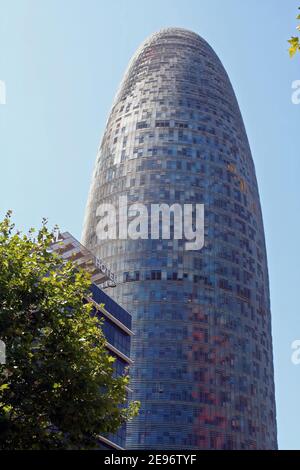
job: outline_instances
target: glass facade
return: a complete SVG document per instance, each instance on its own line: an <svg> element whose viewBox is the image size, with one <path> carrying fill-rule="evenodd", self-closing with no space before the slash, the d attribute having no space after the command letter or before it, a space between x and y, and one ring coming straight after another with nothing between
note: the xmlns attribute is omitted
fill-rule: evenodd
<svg viewBox="0 0 300 470"><path fill-rule="evenodd" d="M114 102L97 156L84 221L83 244L106 263L117 276L117 286L107 291L118 303L131 312L134 334L131 344L131 358L135 361L131 371L132 398L141 401L140 414L128 425L126 442L129 449L273 449L277 448L269 287L263 224L254 166L246 133L236 98L228 77L219 59L209 45L195 33L177 28L170 28L158 32L145 41L132 58ZM127 195L129 205L139 201L149 207L153 204L205 204L205 247L199 251L185 251L185 240L118 239L98 241L96 231L99 218L96 214L99 204L111 203L118 207L119 196Z"/></svg>
<svg viewBox="0 0 300 470"><path fill-rule="evenodd" d="M102 330L107 341L107 348L109 355L115 358L113 365L115 371L115 375L120 376L128 373L128 369L131 364L130 355L130 344L132 332L131 329L131 317L129 313L121 307L101 289L96 285L92 283L91 290L91 297L96 304L92 312L102 319ZM103 450L110 449L124 449L126 440L126 425L122 425L116 433L110 434L100 437L99 448Z"/></svg>

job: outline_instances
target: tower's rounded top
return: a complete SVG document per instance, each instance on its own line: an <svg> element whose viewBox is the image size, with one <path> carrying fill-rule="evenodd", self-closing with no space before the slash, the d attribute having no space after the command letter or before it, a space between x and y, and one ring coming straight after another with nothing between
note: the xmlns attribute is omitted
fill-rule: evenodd
<svg viewBox="0 0 300 470"><path fill-rule="evenodd" d="M220 64L218 57L210 45L198 34L190 30L179 27L167 27L153 33L144 40L131 58L122 82L114 100L114 104L128 93L129 88L136 82L136 78L139 74L140 67L145 67L147 62L158 60L161 54L167 49L172 54L177 54L181 61L186 60L191 64L200 55L206 58L210 58L212 62Z"/></svg>
<svg viewBox="0 0 300 470"><path fill-rule="evenodd" d="M176 37L177 39L188 40L188 39L193 40L199 41L207 44L206 42L201 36L194 32L190 30L184 28L178 27L168 27L157 31L151 34L144 42L144 44L147 43L155 41L161 39L168 39L168 37L172 38Z"/></svg>
<svg viewBox="0 0 300 470"><path fill-rule="evenodd" d="M200 36L196 33L188 29L179 27L166 27L153 33L150 37L159 35L160 36L177 35L175 34L183 35L200 38Z"/></svg>

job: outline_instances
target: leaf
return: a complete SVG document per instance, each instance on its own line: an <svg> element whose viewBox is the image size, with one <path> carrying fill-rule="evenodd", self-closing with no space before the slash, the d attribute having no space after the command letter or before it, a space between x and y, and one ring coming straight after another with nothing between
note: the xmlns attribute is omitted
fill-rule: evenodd
<svg viewBox="0 0 300 470"><path fill-rule="evenodd" d="M5 413L8 413L12 410L12 406L7 405L3 407L3 409Z"/></svg>
<svg viewBox="0 0 300 470"><path fill-rule="evenodd" d="M297 37L293 37L287 41L293 46L296 45L298 46L299 44L299 38Z"/></svg>
<svg viewBox="0 0 300 470"><path fill-rule="evenodd" d="M289 50L290 57L293 57L300 48L299 39L298 37L293 37L288 41L291 45L291 46Z"/></svg>
<svg viewBox="0 0 300 470"><path fill-rule="evenodd" d="M289 49L290 58L291 57L293 57L296 53L298 49L297 47L293 46Z"/></svg>
<svg viewBox="0 0 300 470"><path fill-rule="evenodd" d="M6 383L0 386L0 391L2 391L9 388L9 385Z"/></svg>

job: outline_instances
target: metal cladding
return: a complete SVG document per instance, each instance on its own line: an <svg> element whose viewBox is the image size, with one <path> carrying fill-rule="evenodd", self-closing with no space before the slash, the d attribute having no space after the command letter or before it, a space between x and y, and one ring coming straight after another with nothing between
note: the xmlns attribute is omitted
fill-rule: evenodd
<svg viewBox="0 0 300 470"><path fill-rule="evenodd" d="M97 156L86 212L82 243L106 263L117 276L117 286L108 293L132 314L134 336L132 340L131 358L135 361L131 373L132 398L141 401L140 414L128 425L127 449L277 449L269 286L263 224L254 166L243 122L235 95L225 70L211 47L195 33L179 28L169 28L154 34L142 44L131 61L116 97ZM152 204L205 204L205 247L196 251L186 250L184 240L171 239L117 239L99 240L97 236L97 208L104 202L118 206L120 196L127 196L128 204L143 203L148 207Z"/></svg>

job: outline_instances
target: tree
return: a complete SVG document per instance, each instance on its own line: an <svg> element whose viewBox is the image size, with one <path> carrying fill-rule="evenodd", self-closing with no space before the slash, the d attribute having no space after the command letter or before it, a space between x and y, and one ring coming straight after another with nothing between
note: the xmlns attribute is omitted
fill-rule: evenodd
<svg viewBox="0 0 300 470"><path fill-rule="evenodd" d="M6 344L6 363L0 366L0 449L78 449L95 448L99 442L97 436L102 433L114 432L125 422L137 414L138 404L134 402L126 405L126 388L129 376L115 377L113 371L113 359L104 347L106 342L97 315L92 313L92 305L84 299L89 295L90 281L88 274L71 262L64 262L49 249L55 238L55 231L49 231L45 220L35 237L33 228L26 235L15 231L10 212L0 224L0 339Z"/></svg>
<svg viewBox="0 0 300 470"><path fill-rule="evenodd" d="M288 41L290 44L289 52L291 57L292 57L298 52L296 51L300 51L300 41L299 37L295 36L292 36L290 40ZM296 29L300 31L300 25L298 25ZM300 20L300 14L297 16L297 20ZM300 11L300 6L299 9Z"/></svg>

